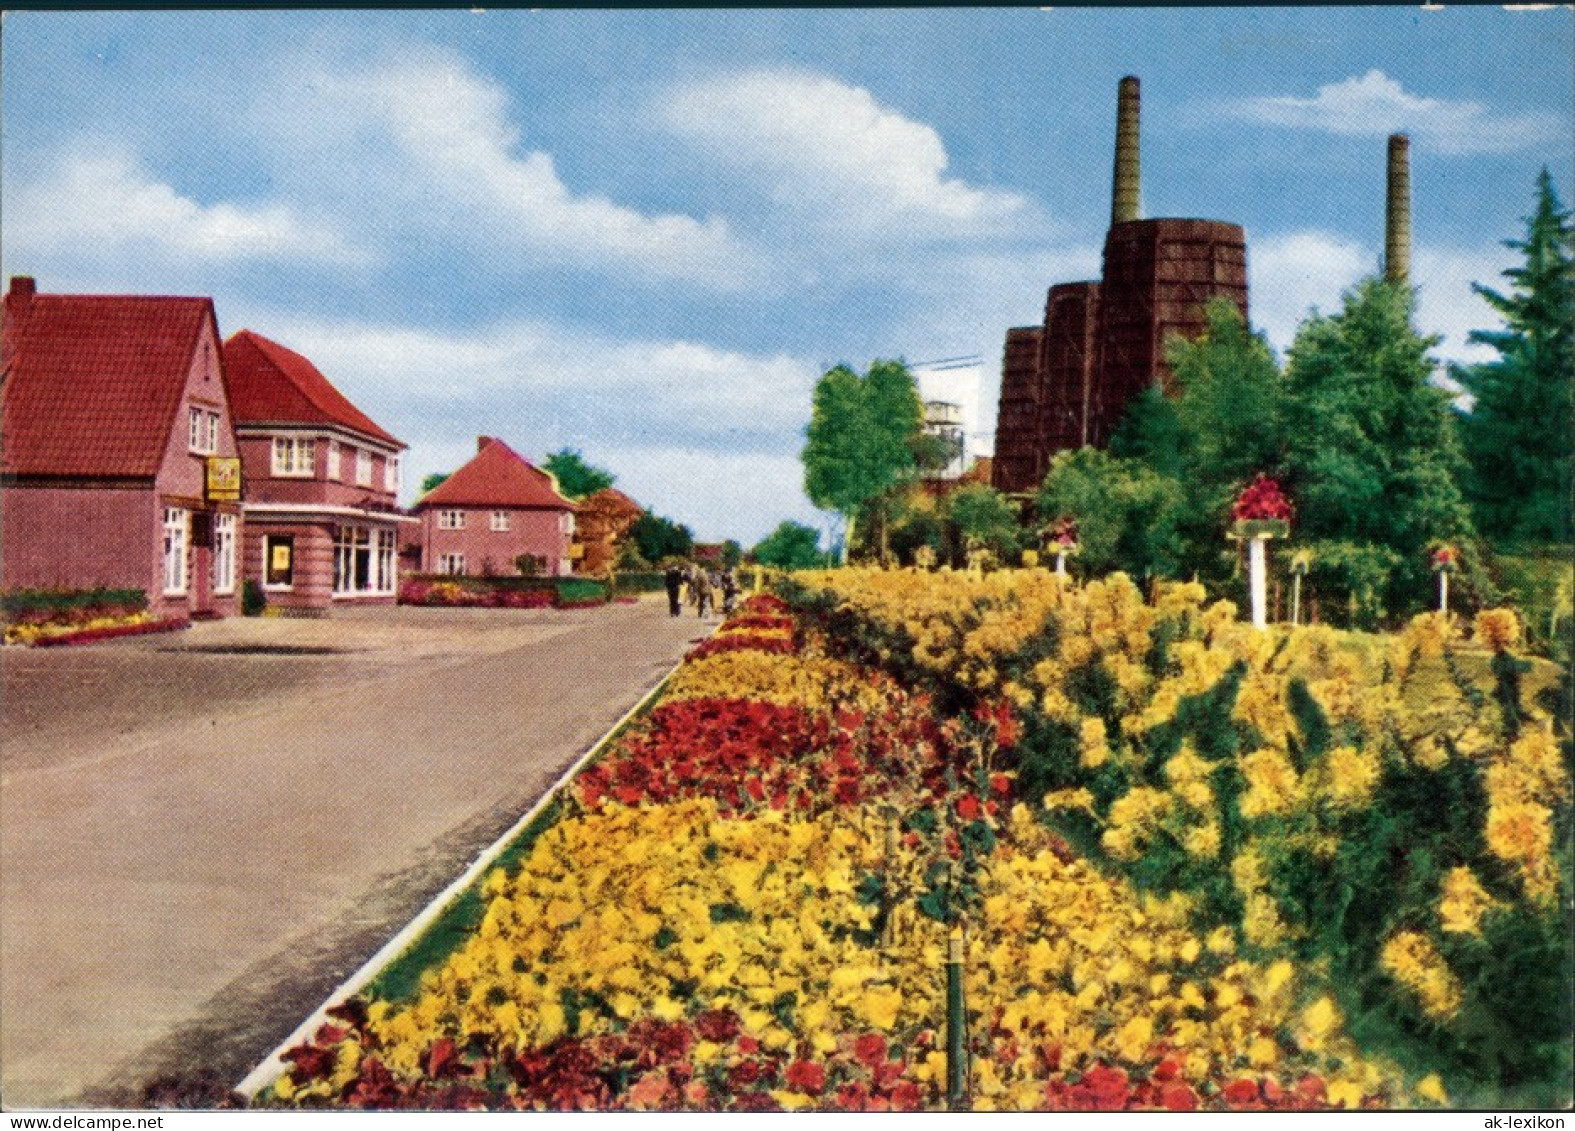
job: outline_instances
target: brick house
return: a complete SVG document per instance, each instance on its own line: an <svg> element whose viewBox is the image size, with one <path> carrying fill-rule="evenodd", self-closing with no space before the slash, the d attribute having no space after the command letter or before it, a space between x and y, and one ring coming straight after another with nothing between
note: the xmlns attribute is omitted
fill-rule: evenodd
<svg viewBox="0 0 1575 1131"><path fill-rule="evenodd" d="M238 549L244 534L237 448L224 374L224 362L212 299L201 297L64 295L38 293L32 277L14 276L0 308L0 436L0 586L7 588L108 588L143 589L155 617L234 615L239 607Z"/></svg>
<svg viewBox="0 0 1575 1131"><path fill-rule="evenodd" d="M431 573L506 576L518 574L517 559L526 554L536 558L542 575L568 575L571 568L571 541L574 531L574 504L560 494L554 476L530 463L499 439L481 436L476 456L417 501L414 508L422 524L422 570Z"/></svg>
<svg viewBox="0 0 1575 1131"><path fill-rule="evenodd" d="M399 527L417 521L400 513L397 502L400 457L406 446L362 413L306 357L249 330L241 330L224 344L225 365L246 489L246 536L243 548L244 577L257 582L271 606L304 613L324 612L336 605L394 603L398 588L397 548Z"/></svg>

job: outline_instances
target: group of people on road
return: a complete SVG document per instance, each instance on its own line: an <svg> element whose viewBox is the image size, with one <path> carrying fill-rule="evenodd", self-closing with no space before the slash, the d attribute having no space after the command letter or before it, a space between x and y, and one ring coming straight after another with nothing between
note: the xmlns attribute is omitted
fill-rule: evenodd
<svg viewBox="0 0 1575 1131"><path fill-rule="evenodd" d="M683 563L673 562L664 571L664 580L669 602L670 616L679 617L685 602L695 608L698 616L704 618L715 612L719 602L722 615L730 615L734 610L739 590L739 586L736 570L731 568L707 570L693 562Z"/></svg>

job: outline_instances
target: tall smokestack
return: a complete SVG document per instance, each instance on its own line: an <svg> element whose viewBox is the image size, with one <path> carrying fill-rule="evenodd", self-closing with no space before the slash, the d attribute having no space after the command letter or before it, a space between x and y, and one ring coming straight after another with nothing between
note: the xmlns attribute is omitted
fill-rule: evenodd
<svg viewBox="0 0 1575 1131"><path fill-rule="evenodd" d="M1408 135L1396 134L1388 138L1387 190L1385 248L1384 262L1386 279L1392 283L1405 284L1409 277L1411 240L1411 200Z"/></svg>
<svg viewBox="0 0 1575 1131"><path fill-rule="evenodd" d="M1140 211L1140 145L1139 141L1140 89L1139 79L1133 75L1121 78L1119 86L1117 133L1114 167L1111 222L1115 224L1138 219Z"/></svg>

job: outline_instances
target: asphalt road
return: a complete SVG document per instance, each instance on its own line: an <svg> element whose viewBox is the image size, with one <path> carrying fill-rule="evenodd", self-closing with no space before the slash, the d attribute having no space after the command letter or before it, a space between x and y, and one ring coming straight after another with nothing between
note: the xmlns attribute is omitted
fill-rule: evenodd
<svg viewBox="0 0 1575 1131"><path fill-rule="evenodd" d="M322 621L228 620L173 634L64 649L4 650L0 668L0 1103L8 1110L46 1106L117 1106L137 1101L147 1081L164 1076L233 1084L517 817L675 663L689 643L713 625L666 615L665 600L582 611L357 610Z"/></svg>

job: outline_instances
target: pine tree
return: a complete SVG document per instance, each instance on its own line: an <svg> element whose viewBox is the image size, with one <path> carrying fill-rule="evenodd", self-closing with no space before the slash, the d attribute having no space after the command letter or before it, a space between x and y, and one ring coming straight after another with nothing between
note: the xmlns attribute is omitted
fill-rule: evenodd
<svg viewBox="0 0 1575 1131"><path fill-rule="evenodd" d="M1567 542L1570 536L1571 382L1575 372L1575 299L1570 212L1562 210L1546 168L1539 177L1536 213L1527 219L1526 240L1504 242L1523 255L1523 264L1502 272L1512 285L1508 294L1477 284L1472 288L1505 318L1506 329L1472 331L1470 341L1496 349L1499 360L1455 369L1453 374L1474 398L1472 410L1461 418L1462 440L1471 467L1465 483L1482 533L1505 542Z"/></svg>
<svg viewBox="0 0 1575 1131"><path fill-rule="evenodd" d="M1428 548L1438 541L1463 542L1475 537L1456 478L1463 469L1448 393L1429 382L1435 365L1427 353L1440 339L1421 335L1414 327L1415 294L1410 288L1370 277L1345 294L1343 309L1333 317L1314 313L1298 331L1286 368L1284 413L1288 488L1297 508L1297 537L1313 541L1316 572L1359 604L1395 615L1426 605L1432 588Z"/></svg>

